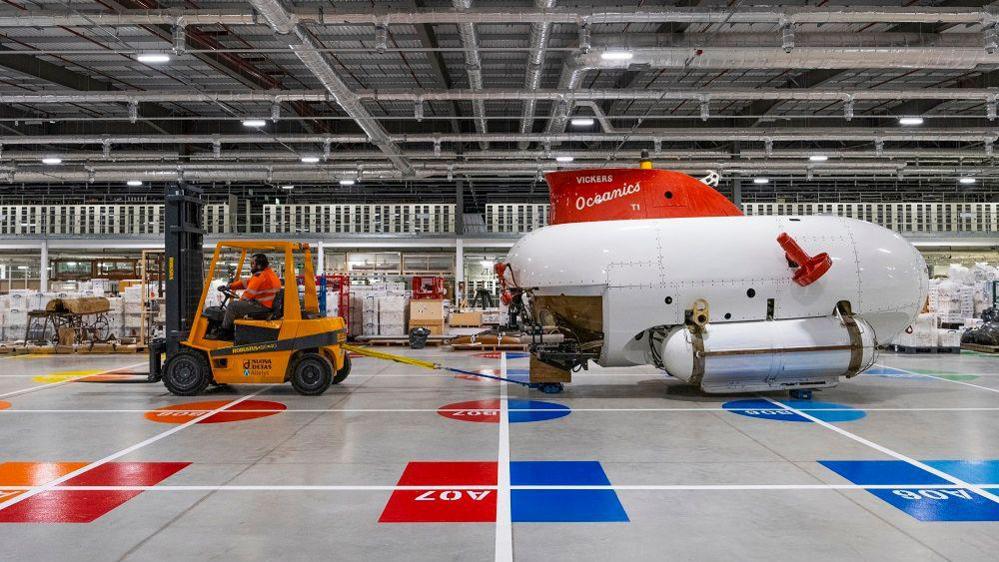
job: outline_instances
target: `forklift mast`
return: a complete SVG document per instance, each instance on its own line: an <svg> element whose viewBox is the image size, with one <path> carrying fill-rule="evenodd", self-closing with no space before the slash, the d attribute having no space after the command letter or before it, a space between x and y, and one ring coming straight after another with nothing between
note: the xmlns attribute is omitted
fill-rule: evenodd
<svg viewBox="0 0 999 562"><path fill-rule="evenodd" d="M199 304L204 282L203 259L203 244L205 231L202 227L203 190L181 183L167 188L165 195L165 265L166 273L165 296L165 340L152 341L149 348L150 358L150 380L157 381L161 378L162 354L166 353L168 358L179 351L181 342L186 339L193 324L194 316Z"/></svg>

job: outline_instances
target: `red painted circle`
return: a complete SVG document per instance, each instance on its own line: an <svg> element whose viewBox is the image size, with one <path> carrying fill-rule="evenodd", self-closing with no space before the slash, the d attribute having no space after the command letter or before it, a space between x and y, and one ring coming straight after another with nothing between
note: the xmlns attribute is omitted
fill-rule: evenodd
<svg viewBox="0 0 999 562"><path fill-rule="evenodd" d="M0 410L6 409L10 407L12 405L8 402L2 401L0 401Z"/></svg>
<svg viewBox="0 0 999 562"><path fill-rule="evenodd" d="M438 409L438 414L451 419L468 422L497 423L499 419L500 401L496 399L480 400L454 403L445 405Z"/></svg>
<svg viewBox="0 0 999 562"><path fill-rule="evenodd" d="M198 422L200 424L236 422L270 416L286 409L285 405L279 402L256 400L246 400ZM182 424L228 404L231 400L212 400L173 405L153 410L146 413L145 418L151 421L161 423Z"/></svg>

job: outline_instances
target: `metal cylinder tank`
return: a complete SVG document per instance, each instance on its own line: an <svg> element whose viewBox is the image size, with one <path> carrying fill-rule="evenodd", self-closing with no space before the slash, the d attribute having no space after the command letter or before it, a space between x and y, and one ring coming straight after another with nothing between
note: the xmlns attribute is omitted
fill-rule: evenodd
<svg viewBox="0 0 999 562"><path fill-rule="evenodd" d="M761 391L834 386L840 376L852 376L869 367L876 358L874 332L868 323L859 318L831 316L815 318L709 324L698 331L679 326L668 333L662 344L662 364L670 375L699 386L706 392L712 393Z"/></svg>

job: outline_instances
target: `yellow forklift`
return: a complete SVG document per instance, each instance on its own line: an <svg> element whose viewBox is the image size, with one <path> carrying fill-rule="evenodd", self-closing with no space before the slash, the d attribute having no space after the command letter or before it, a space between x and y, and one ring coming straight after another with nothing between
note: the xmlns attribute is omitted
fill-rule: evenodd
<svg viewBox="0 0 999 562"><path fill-rule="evenodd" d="M348 376L351 367L349 358L342 345L346 340L346 328L342 318L320 316L311 252L308 244L282 241L223 241L216 245L207 276L203 276L203 231L201 227L201 190L181 184L166 195L166 336L150 344L150 381L161 380L171 393L184 396L197 395L211 385L234 384L279 384L290 382L297 392L304 395L319 395ZM275 297L271 310L248 319L237 319L232 333L225 333L221 328L226 307L236 296L226 285L221 306L205 306L212 280L221 275L222 255L234 252L239 254L235 272L241 272L250 254L260 253L271 254L273 263L283 263L284 285ZM304 292L299 296L296 269L303 280Z"/></svg>

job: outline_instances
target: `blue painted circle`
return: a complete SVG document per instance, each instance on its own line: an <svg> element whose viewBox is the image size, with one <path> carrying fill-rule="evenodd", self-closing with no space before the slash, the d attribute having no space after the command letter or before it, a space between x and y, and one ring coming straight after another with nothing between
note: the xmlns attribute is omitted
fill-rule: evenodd
<svg viewBox="0 0 999 562"><path fill-rule="evenodd" d="M544 421L564 417L571 413L571 409L567 406L552 402L532 400L508 399L509 423L518 423Z"/></svg>
<svg viewBox="0 0 999 562"><path fill-rule="evenodd" d="M865 412L845 405L807 400L782 400L781 402L789 407L785 408L763 399L749 399L726 402L722 407L726 410L736 414L749 417L779 421L798 422L811 422L811 420L798 414L790 408L796 409L825 422L845 422L858 420L866 416Z"/></svg>

